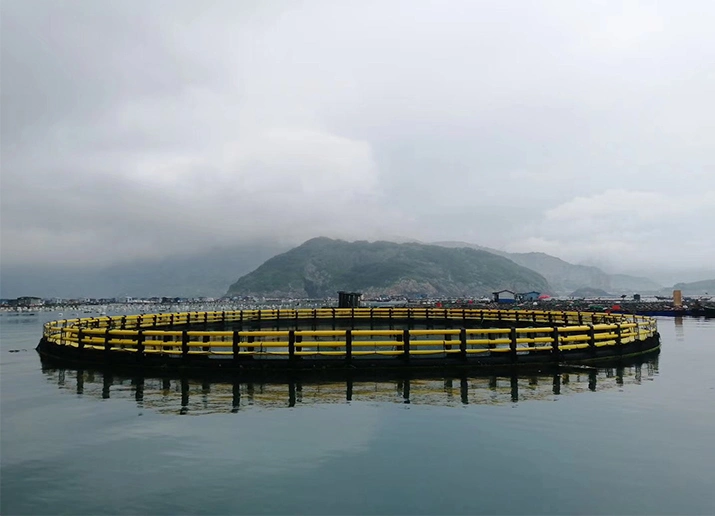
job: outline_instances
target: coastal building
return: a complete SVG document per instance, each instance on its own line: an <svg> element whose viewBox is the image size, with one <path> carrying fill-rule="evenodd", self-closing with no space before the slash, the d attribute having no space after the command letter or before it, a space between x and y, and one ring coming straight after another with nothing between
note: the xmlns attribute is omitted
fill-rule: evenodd
<svg viewBox="0 0 715 516"><path fill-rule="evenodd" d="M519 293L517 294L516 298L520 301L537 301L542 293L535 291L529 291L531 292Z"/></svg>
<svg viewBox="0 0 715 516"><path fill-rule="evenodd" d="M29 296L23 296L9 302L10 306L28 307L33 306L39 306L44 305L44 301L42 298Z"/></svg>
<svg viewBox="0 0 715 516"><path fill-rule="evenodd" d="M499 303L514 303L516 299L516 293L510 290L500 290L502 291L493 292L493 301Z"/></svg>
<svg viewBox="0 0 715 516"><path fill-rule="evenodd" d="M357 292L351 292L339 291L338 296L339 300L338 305L339 308L360 308L360 298L362 294Z"/></svg>

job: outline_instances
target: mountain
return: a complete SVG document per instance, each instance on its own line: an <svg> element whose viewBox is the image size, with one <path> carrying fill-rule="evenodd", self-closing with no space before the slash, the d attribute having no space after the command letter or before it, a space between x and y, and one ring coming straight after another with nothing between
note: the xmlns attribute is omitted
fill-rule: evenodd
<svg viewBox="0 0 715 516"><path fill-rule="evenodd" d="M530 253L508 253L508 257L516 263L539 272L547 278L553 278L550 282L555 290L561 292L574 290L584 287L602 290L609 290L611 286L609 277L606 273L595 267L571 264L559 258L540 252Z"/></svg>
<svg viewBox="0 0 715 516"><path fill-rule="evenodd" d="M609 297L613 295L601 289L589 287L583 287L576 290L569 294L570 297L579 298L588 298Z"/></svg>
<svg viewBox="0 0 715 516"><path fill-rule="evenodd" d="M557 294L568 294L575 290L583 288L593 288L616 293L638 293L657 292L663 287L648 278L619 274L609 274L596 267L572 264L561 259L541 252L519 253L511 253L463 242L437 242L434 244L452 248L464 247L482 250L505 257L522 266L533 270L544 276Z"/></svg>
<svg viewBox="0 0 715 516"><path fill-rule="evenodd" d="M674 285L672 289L667 289L669 293L673 290L681 290L683 295L691 296L708 295L715 296L715 279L711 279L709 280L705 280L688 283L678 283Z"/></svg>
<svg viewBox="0 0 715 516"><path fill-rule="evenodd" d="M609 274L611 289L620 294L643 293L653 293L663 289L662 285L654 281L649 278L624 274Z"/></svg>
<svg viewBox="0 0 715 516"><path fill-rule="evenodd" d="M312 239L293 249L270 259L254 271L238 279L229 289L228 295L279 297L307 297L311 298L333 296L340 290L360 291L368 297L377 295L436 296L482 296L501 289L548 292L552 290L543 276L502 257L483 251L464 248L449 249L439 246L413 243L371 242L364 241L350 242L321 237Z"/></svg>
<svg viewBox="0 0 715 516"><path fill-rule="evenodd" d="M66 265L26 266L2 266L0 280L0 298L13 298L24 296L71 298L106 298L126 296L139 297L165 296L174 297L221 297L236 276L253 270L270 257L286 250L286 246L275 244L251 243L238 246L209 249L200 253L184 256L173 256L158 260L136 260L131 262L102 267Z"/></svg>

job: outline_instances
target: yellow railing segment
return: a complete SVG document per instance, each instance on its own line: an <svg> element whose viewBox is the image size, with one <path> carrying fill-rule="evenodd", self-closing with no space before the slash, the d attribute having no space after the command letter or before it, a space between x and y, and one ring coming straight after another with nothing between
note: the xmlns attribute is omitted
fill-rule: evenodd
<svg viewBox="0 0 715 516"><path fill-rule="evenodd" d="M45 340L56 345L113 352L160 354L170 356L193 355L216 356L326 356L343 357L373 355L449 355L453 354L554 352L623 345L652 337L658 332L655 319L642 316L585 312L560 312L536 310L501 310L418 308L366 308L352 309L326 308L322 309L283 309L147 314L62 320L45 323L43 334ZM338 320L337 326L354 326L357 319L363 327L368 319L399 327L410 326L404 322L450 326L446 328L390 329L335 329ZM257 325L264 322L280 327L280 321L295 321L297 326L313 320L313 329L282 330L278 329L228 330L232 326ZM497 327L468 328L477 322L481 325L495 323ZM320 329L315 326L331 323L334 329Z"/></svg>

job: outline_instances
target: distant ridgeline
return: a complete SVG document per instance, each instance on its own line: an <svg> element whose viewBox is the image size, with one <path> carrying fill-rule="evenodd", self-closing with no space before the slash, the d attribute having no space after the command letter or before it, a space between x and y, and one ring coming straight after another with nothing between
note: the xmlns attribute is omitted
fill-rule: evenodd
<svg viewBox="0 0 715 516"><path fill-rule="evenodd" d="M508 259L485 251L466 248L451 248L413 243L369 242L349 242L320 237L312 239L293 249L268 260L254 271L240 278L229 288L228 295L280 297L319 297L334 296L337 290L351 290L363 292L365 297L385 295L465 297L490 295L493 291L508 289L518 292L552 292L551 287L543 276Z"/></svg>
<svg viewBox="0 0 715 516"><path fill-rule="evenodd" d="M599 289L605 296L609 292L615 294L630 294L638 292L643 293L649 292L657 293L664 287L647 278L620 274L608 274L597 267L572 264L554 256L539 252L519 253L509 253L495 249L475 245L463 242L437 242L434 244L452 248L459 247L467 247L487 251L504 257L514 262L537 272L545 277L556 294L565 295L582 288L590 288Z"/></svg>
<svg viewBox="0 0 715 516"><path fill-rule="evenodd" d="M704 295L708 295L715 296L715 278L710 280L706 280L688 283L678 283L672 288L676 290L681 290L684 295L693 295L697 296Z"/></svg>

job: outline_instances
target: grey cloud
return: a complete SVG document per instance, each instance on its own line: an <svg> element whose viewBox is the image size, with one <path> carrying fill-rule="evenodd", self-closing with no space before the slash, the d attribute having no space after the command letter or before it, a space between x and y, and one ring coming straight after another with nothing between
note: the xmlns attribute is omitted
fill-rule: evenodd
<svg viewBox="0 0 715 516"><path fill-rule="evenodd" d="M689 224L693 229L682 264L708 266L712 240L696 237L715 212L708 200L715 190L713 74L715 47L709 23L715 8L710 2L617 5L585 2L301 2L66 2L5 0L1 5L2 260L6 263L44 262L48 257L73 263L102 263L196 251L203 247L264 238L296 243L319 234L365 239L396 235L424 240L464 240L499 248L542 250L580 261L624 255L614 266L631 267L645 258L631 256L633 242L651 251L678 243L683 233L657 229ZM643 220L638 215L652 205L636 201L619 215L639 222L626 231L603 232L580 199L613 198L613 190L638 199L688 203L695 192L707 201L694 210L674 210L665 225L657 216ZM565 206L575 209L565 218L553 218Z"/></svg>

